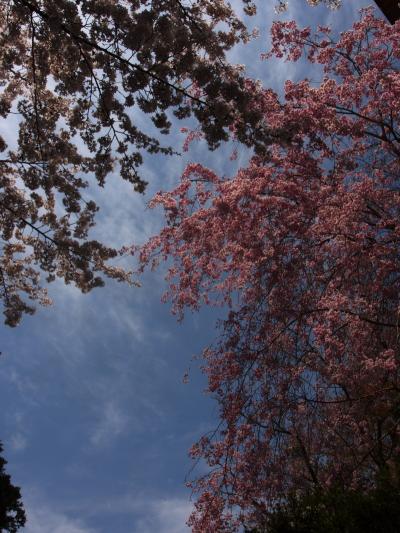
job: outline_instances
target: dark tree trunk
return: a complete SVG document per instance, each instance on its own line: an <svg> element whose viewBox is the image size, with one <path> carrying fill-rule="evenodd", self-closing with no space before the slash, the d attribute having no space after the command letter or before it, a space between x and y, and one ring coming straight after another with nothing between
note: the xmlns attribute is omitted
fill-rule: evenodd
<svg viewBox="0 0 400 533"><path fill-rule="evenodd" d="M400 19L400 8L397 0L375 0L375 2L384 14L391 24L394 24L396 20Z"/></svg>

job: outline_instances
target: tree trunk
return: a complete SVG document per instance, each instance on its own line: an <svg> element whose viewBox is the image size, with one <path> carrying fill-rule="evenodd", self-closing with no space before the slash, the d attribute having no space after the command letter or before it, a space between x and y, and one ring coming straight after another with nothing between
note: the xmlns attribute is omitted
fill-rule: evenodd
<svg viewBox="0 0 400 533"><path fill-rule="evenodd" d="M375 2L384 14L391 24L394 24L396 20L400 19L400 8L398 0L375 0Z"/></svg>

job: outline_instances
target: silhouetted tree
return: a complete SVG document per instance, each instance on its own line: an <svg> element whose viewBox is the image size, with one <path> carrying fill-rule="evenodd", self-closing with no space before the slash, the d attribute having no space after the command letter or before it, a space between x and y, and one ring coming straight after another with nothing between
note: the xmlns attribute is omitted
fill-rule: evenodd
<svg viewBox="0 0 400 533"><path fill-rule="evenodd" d="M395 21L400 19L400 8L399 3L395 0L376 0L376 3L381 10L390 22L394 25Z"/></svg>
<svg viewBox="0 0 400 533"><path fill-rule="evenodd" d="M0 454L0 527L0 532L6 532L15 533L20 528L24 526L26 521L26 517L21 498L20 488L12 484L10 476L6 473L5 468L7 462ZM0 453L1 454L3 450L2 444L0 441Z"/></svg>

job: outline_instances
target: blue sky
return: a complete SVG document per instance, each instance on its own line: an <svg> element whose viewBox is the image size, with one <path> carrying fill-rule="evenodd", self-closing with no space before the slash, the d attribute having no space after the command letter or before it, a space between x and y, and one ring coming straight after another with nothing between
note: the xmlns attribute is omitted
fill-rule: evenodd
<svg viewBox="0 0 400 533"><path fill-rule="evenodd" d="M39 309L33 317L26 317L18 328L12 329L2 326L0 369L0 400L4 406L0 414L0 433L13 482L21 486L28 517L26 533L181 533L188 530L184 524L191 509L190 494L183 484L191 466L187 451L193 442L217 424L216 404L203 394L205 382L192 358L215 337L215 320L222 310L205 310L198 314L188 314L183 324L177 324L168 307L160 303L164 285L162 269L145 275L139 290L108 281L106 287L85 295L58 282L49 287L54 304L51 308ZM172 188L188 161L200 161L224 174L233 172L247 161L248 152L240 147L238 161L229 163L227 147L210 154L203 143L197 143L183 158L147 158L143 174L150 184L144 197L133 192L115 176L95 195L102 208L96 232L106 241L117 245L142 242L162 226L160 212L147 210L146 203L157 190ZM318 76L303 63L261 62L258 57L268 46L268 27L274 15L272 1L264 2L257 19L250 22L260 28L260 38L249 46L231 52L232 59L246 65L250 74L279 91L284 80ZM294 18L302 25L331 24L340 31L347 29L356 18L358 9L369 3L361 0L346 0L341 11L331 12L324 7L309 8L303 0L291 0L289 12L280 18ZM171 141L180 147L182 140L178 123ZM189 384L183 384L182 377L190 366Z"/></svg>

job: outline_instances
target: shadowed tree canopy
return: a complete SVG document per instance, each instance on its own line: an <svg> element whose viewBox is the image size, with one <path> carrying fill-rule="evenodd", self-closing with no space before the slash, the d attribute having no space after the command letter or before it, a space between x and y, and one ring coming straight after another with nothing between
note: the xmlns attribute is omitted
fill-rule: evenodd
<svg viewBox="0 0 400 533"><path fill-rule="evenodd" d="M271 513L265 524L245 531L245 533L398 533L400 529L400 492L389 485L383 484L378 488L366 493L358 491L334 487L325 492L318 490L306 495L293 495L283 504L278 505L275 511Z"/></svg>
<svg viewBox="0 0 400 533"><path fill-rule="evenodd" d="M17 530L25 525L26 519L25 513L21 499L20 488L12 484L10 476L5 471L6 460L0 455L0 532L4 532L15 533ZM0 441L0 454L2 453L3 449L2 443Z"/></svg>
<svg viewBox="0 0 400 533"><path fill-rule="evenodd" d="M199 0L192 2L180 0L11 0L0 2L0 122L2 137L0 135L0 229L2 240L2 253L0 259L0 297L4 304L7 324L16 325L24 312L33 313L29 300L38 300L43 304L49 303L46 294L39 286L39 270L46 272L48 282L60 277L85 292L102 284L103 275L129 282L129 274L121 269L110 266L108 261L117 255L117 251L89 238L88 231L93 226L97 206L90 198L90 185L103 186L109 174L114 171L140 192L146 185L138 171L144 152L170 154L173 150L139 128L137 117L144 113L159 132L167 134L171 125L166 112L170 109L179 119L195 114L211 149L228 137L228 127L239 113L244 118L238 131L243 141L250 143L249 133L257 120L257 113L248 109L248 96L242 89L240 70L225 64L224 53L239 41L248 41L249 35L225 0Z"/></svg>

